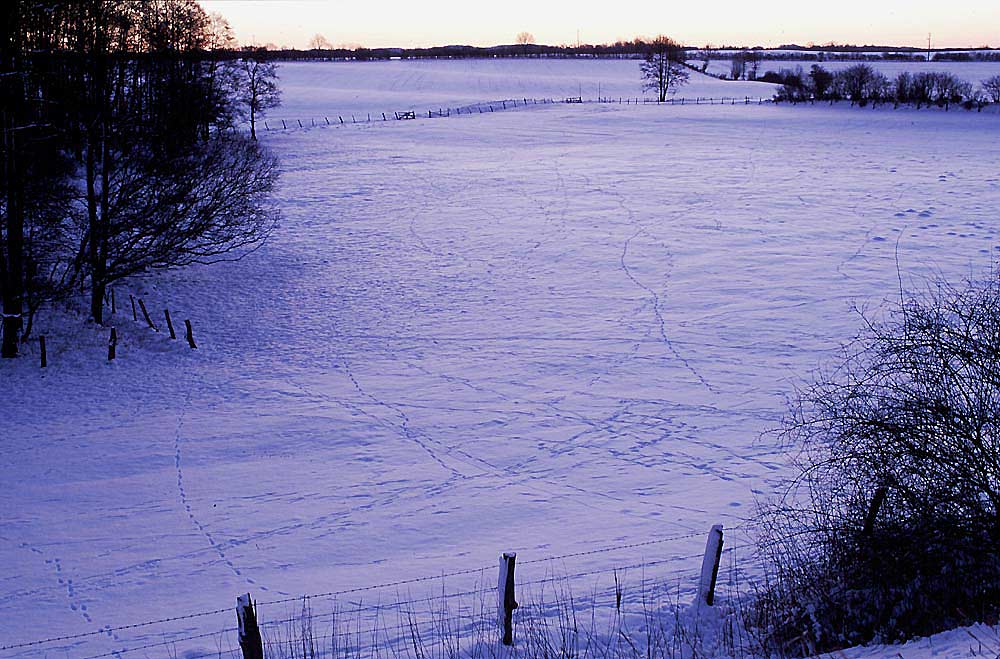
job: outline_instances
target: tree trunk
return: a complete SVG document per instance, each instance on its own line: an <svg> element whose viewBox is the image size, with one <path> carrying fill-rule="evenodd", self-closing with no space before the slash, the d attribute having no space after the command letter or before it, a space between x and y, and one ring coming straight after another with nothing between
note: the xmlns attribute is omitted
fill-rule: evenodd
<svg viewBox="0 0 1000 659"><path fill-rule="evenodd" d="M255 129L255 113L252 105L251 104L250 115L251 139L255 141L257 140Z"/></svg>
<svg viewBox="0 0 1000 659"><path fill-rule="evenodd" d="M86 160L87 211L88 215L88 262L91 278L91 316L93 321L98 324L103 324L103 264L100 257L103 231L101 224L98 196L96 185L97 168L95 150L98 146L97 131L92 128L89 130ZM102 289L99 295L98 288Z"/></svg>
<svg viewBox="0 0 1000 659"><path fill-rule="evenodd" d="M13 358L18 356L19 335L22 328L23 296L24 280L23 251L24 228L22 179L18 171L14 126L14 116L6 111L3 115L3 127L6 153L5 166L8 184L6 192L7 212L6 240L0 253L4 258L0 259L0 289L2 289L3 336L0 354L3 358Z"/></svg>

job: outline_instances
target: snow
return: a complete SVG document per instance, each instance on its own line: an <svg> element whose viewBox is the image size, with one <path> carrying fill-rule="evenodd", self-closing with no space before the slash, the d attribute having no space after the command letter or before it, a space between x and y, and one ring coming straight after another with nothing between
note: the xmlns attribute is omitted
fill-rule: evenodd
<svg viewBox="0 0 1000 659"><path fill-rule="evenodd" d="M693 598L706 536L713 523L726 525L726 560L744 568L739 526L785 471L785 452L766 431L777 425L792 387L850 337L860 322L852 307L875 307L932 274L959 277L988 269L1000 253L998 117L994 114L899 111L833 107L556 105L490 114L289 130L262 134L283 161L281 227L267 246L237 262L188 269L118 286L119 359L105 362L107 334L61 312L38 319L49 345L49 369L38 369L34 354L0 367L4 469L0 469L0 621L0 647L209 610L218 614L4 651L2 657L91 656L234 627L235 596L249 591L261 602L425 577L430 580L338 596L337 602L388 603L495 584L498 553L517 550L519 584L554 574L590 573L567 581L577 592L609 594L612 567L649 563L627 573ZM281 69L288 115L320 116L334 108L460 103L499 97L560 95L583 80L639 96L636 62L455 62L284 65ZM167 307L178 325L192 318L198 351L130 320L129 293L141 295L155 318ZM209 637L123 655L158 657L215 652L219 638ZM745 88L698 76L687 93L743 95ZM287 616L294 602L260 606L261 622ZM551 561L532 560L665 539L675 540ZM953 657L972 639L958 630L941 638ZM940 650L933 638L904 656L931 656ZM851 657L895 656L893 648L858 651ZM330 610L330 598L314 598L313 610Z"/></svg>
<svg viewBox="0 0 1000 659"><path fill-rule="evenodd" d="M337 124L339 116L349 123L353 114L357 120L370 116L379 120L383 112L391 118L393 112L412 110L425 115L428 110L462 107L485 101L508 99L562 99L579 96L586 99L643 97L638 61L613 59L561 59L555 58L523 59L497 58L460 60L403 60L329 63L295 62L282 64L283 105L272 112L268 125L278 127L282 118L292 127L298 119L308 126L311 119L325 125L324 117ZM777 86L762 83L722 81L706 76L694 76L691 83L678 91L678 97L771 97Z"/></svg>

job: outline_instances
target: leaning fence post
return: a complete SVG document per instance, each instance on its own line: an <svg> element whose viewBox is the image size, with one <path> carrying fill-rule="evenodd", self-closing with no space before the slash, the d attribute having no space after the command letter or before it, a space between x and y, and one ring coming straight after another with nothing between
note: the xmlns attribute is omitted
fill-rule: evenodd
<svg viewBox="0 0 1000 659"><path fill-rule="evenodd" d="M263 659L262 639L258 625L255 608L251 597L249 593L237 597L237 610L239 643L244 659Z"/></svg>
<svg viewBox="0 0 1000 659"><path fill-rule="evenodd" d="M159 331L152 321L150 317L142 299L140 297L139 302L140 308L149 327L155 331Z"/></svg>
<svg viewBox="0 0 1000 659"><path fill-rule="evenodd" d="M168 308L164 310L166 323L168 327L170 336L172 340L176 339L176 335L174 330Z"/></svg>
<svg viewBox="0 0 1000 659"><path fill-rule="evenodd" d="M117 335L116 328L112 327L110 331L110 334L108 346L108 361L113 361L116 357L116 348L118 340Z"/></svg>
<svg viewBox="0 0 1000 659"><path fill-rule="evenodd" d="M708 539L702 565L698 595L698 602L711 606L714 602L714 594L718 573L723 545L723 524L712 526Z"/></svg>
<svg viewBox="0 0 1000 659"><path fill-rule="evenodd" d="M513 645L513 610L519 607L514 595L514 580L516 552L505 552L500 556L499 565L498 594L498 605L500 622L502 629L502 644L509 646Z"/></svg>
<svg viewBox="0 0 1000 659"><path fill-rule="evenodd" d="M137 314L135 302L133 295L129 294L132 309L133 321L137 321Z"/></svg>
<svg viewBox="0 0 1000 659"><path fill-rule="evenodd" d="M186 337L190 347L194 349L198 348L194 340L191 321L187 319L185 320L186 330Z"/></svg>
<svg viewBox="0 0 1000 659"><path fill-rule="evenodd" d="M47 363L46 344L44 335L39 335L40 360L40 364L41 368L47 368Z"/></svg>

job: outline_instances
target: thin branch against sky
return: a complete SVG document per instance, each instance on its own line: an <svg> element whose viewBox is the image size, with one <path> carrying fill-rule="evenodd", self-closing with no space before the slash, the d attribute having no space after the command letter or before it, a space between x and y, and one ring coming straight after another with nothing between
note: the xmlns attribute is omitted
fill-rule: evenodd
<svg viewBox="0 0 1000 659"><path fill-rule="evenodd" d="M363 45L369 47L416 47L453 44L484 46L514 42L519 31L532 31L538 43L569 44L577 42L602 43L664 32L687 44L737 44L775 46L787 43L839 43L925 46L929 32L936 47L1000 46L1000 4L991 0L967 0L956 4L925 0L844 0L836 4L783 0L759 0L755 2L720 0L709 3L667 3L657 0L637 0L626 5L568 0L512 0L502 3L471 3L464 0L429 0L419 3L401 0L370 3L336 0L204 0L200 3L209 11L223 14L231 23L240 42L306 48L310 39L319 32L335 45Z"/></svg>

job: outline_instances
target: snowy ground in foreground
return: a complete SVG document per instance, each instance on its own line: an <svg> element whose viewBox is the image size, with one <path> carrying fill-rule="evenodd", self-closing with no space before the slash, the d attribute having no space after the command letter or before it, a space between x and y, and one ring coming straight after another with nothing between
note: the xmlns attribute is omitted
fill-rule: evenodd
<svg viewBox="0 0 1000 659"><path fill-rule="evenodd" d="M120 360L104 363L104 332L68 332L42 318L38 330L49 335L50 367L41 373L31 356L0 369L4 466L0 473L0 646L212 609L220 614L0 653L6 657L84 657L232 627L234 596L249 589L263 601L481 567L487 572L340 598L344 602L419 597L493 581L496 553L515 548L521 561L696 533L674 542L518 567L521 580L650 562L644 577L667 581L689 594L710 524L738 525L783 469L783 454L762 431L775 425L792 384L832 352L859 325L851 305L875 306L898 291L896 264L907 287L936 271L952 278L983 271L1000 253L998 117L984 114L754 106L557 106L504 113L272 133L265 138L284 159L282 226L268 246L238 263L186 270L117 289L120 310L139 292L152 310L194 320L198 352L147 331L119 311ZM124 658L215 650L217 638L123 654ZM607 589L609 574L573 579L577 590ZM261 607L265 621L288 613L288 604ZM947 647L957 652L970 639L955 631ZM285 79L298 96L309 86Z"/></svg>

